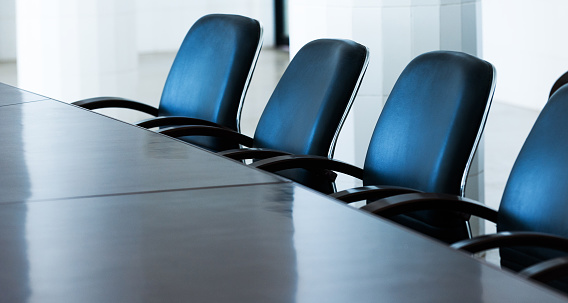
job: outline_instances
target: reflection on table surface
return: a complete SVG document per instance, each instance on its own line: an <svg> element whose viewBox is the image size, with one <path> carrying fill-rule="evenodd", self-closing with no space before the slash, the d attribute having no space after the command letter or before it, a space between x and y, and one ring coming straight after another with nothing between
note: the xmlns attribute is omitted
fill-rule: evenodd
<svg viewBox="0 0 568 303"><path fill-rule="evenodd" d="M0 302L394 302L568 302L564 296L480 262L445 246L394 224L362 212L281 178L242 165L176 140L53 100L36 99L32 93L18 94L0 84L0 160L2 169L0 192Z"/></svg>

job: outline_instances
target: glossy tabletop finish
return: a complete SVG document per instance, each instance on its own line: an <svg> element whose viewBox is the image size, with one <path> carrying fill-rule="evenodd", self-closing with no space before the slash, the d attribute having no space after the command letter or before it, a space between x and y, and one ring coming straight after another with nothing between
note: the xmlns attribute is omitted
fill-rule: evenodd
<svg viewBox="0 0 568 303"><path fill-rule="evenodd" d="M281 184L166 192L0 205L0 294L6 302L439 302L566 302L565 298L531 283L483 264L447 247L341 204L294 184Z"/></svg>
<svg viewBox="0 0 568 303"><path fill-rule="evenodd" d="M3 83L0 83L0 107L2 106L36 101L49 99L49 98L12 87Z"/></svg>
<svg viewBox="0 0 568 303"><path fill-rule="evenodd" d="M49 99L31 101L33 94L14 92L15 88L0 86L0 138L0 302L372 302L568 302L563 295L487 265L413 232L335 201L325 196L275 176L253 169L179 141L98 114Z"/></svg>
<svg viewBox="0 0 568 303"><path fill-rule="evenodd" d="M0 136L3 142L0 148L1 170L0 180L1 188L0 203L93 196L154 191L264 183L287 182L283 179L258 170L252 170L234 161L219 161L220 157L177 140L63 103L51 100L0 107Z"/></svg>

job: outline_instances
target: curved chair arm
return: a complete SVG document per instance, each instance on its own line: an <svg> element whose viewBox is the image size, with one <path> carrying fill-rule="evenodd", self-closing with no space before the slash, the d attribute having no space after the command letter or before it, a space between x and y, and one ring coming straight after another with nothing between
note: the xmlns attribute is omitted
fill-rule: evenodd
<svg viewBox="0 0 568 303"><path fill-rule="evenodd" d="M447 194L423 193L411 193L391 197L372 202L360 209L385 217L389 217L415 211L428 210L443 210L454 211L468 215L473 215L496 223L498 216L498 212L476 201L463 197L455 196Z"/></svg>
<svg viewBox="0 0 568 303"><path fill-rule="evenodd" d="M201 119L188 117L178 116L159 116L161 117L150 118L136 123L136 125L146 128L151 128L165 126L170 126L177 125L175 126L188 125L201 125L214 126L223 128L224 126L218 124L210 121Z"/></svg>
<svg viewBox="0 0 568 303"><path fill-rule="evenodd" d="M547 282L555 280L564 276L568 275L568 256L560 257L541 262L534 265L526 268L518 273L520 274L518 275L528 278L542 282Z"/></svg>
<svg viewBox="0 0 568 303"><path fill-rule="evenodd" d="M182 126L178 127L169 127L157 132L171 137L198 136L210 136L223 138L245 146L249 147L253 145L253 139L247 136L227 128L223 128L211 126Z"/></svg>
<svg viewBox="0 0 568 303"><path fill-rule="evenodd" d="M362 180L363 174L363 169L354 166L347 163L320 156L298 155L287 155L285 156L279 156L255 162L249 165L255 167L271 172L274 172L287 169L300 168L315 170L321 169L324 170L329 170L346 174Z"/></svg>
<svg viewBox="0 0 568 303"><path fill-rule="evenodd" d="M217 154L236 160L253 159L265 159L274 157L278 156L289 155L293 154L286 152L277 150L260 148L247 148L245 149L234 149L218 152Z"/></svg>
<svg viewBox="0 0 568 303"><path fill-rule="evenodd" d="M553 235L544 233L532 232L502 232L494 234L482 236L457 242L451 245L452 248L466 251L471 253L475 253L486 250L507 246L535 246L568 252L568 238Z"/></svg>
<svg viewBox="0 0 568 303"><path fill-rule="evenodd" d="M136 101L128 99L116 97L95 97L97 98L92 98L80 100L72 103L74 105L90 110L104 108L126 108L135 110L143 112L153 116L158 116L158 109L152 106Z"/></svg>
<svg viewBox="0 0 568 303"><path fill-rule="evenodd" d="M365 186L353 188L337 192L329 195L330 196L346 203L350 203L363 200L375 200L382 199L393 196L398 195L412 193L421 193L423 192L413 189L404 187L394 186L378 186L373 185L369 186Z"/></svg>

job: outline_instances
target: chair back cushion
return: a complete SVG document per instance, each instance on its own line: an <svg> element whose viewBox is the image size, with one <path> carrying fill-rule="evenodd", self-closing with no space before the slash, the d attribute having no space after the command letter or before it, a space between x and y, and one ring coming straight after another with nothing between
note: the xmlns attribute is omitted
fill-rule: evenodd
<svg viewBox="0 0 568 303"><path fill-rule="evenodd" d="M494 75L492 65L480 59L463 53L444 51L435 51L419 56L410 62L398 79L387 100L376 126L366 155L364 184L405 186L428 192L460 194L461 181L483 125L491 99L493 79Z"/></svg>
<svg viewBox="0 0 568 303"><path fill-rule="evenodd" d="M366 47L352 41L329 39L321 39L310 42L301 48L290 63L277 85L266 106L261 116L254 135L255 147L271 148L286 151L294 154L327 156L332 153L332 145L337 136L345 115L349 109L366 66L368 53Z"/></svg>
<svg viewBox="0 0 568 303"><path fill-rule="evenodd" d="M247 17L235 15L213 14L202 17L191 27L178 51L166 81L159 106L159 114L165 116L185 116L207 120L237 130L240 111L252 72L256 63L262 40L262 30L258 21ZM188 140L194 142L200 142L205 145L214 144L219 139L198 137Z"/></svg>
<svg viewBox="0 0 568 303"><path fill-rule="evenodd" d="M499 231L532 231L550 233L568 238L568 86L563 86L552 95L537 119L518 156L508 179L499 210L499 217L497 226ZM502 265L517 270L538 261L560 255L547 249L501 249Z"/></svg>
<svg viewBox="0 0 568 303"><path fill-rule="evenodd" d="M462 194L462 186L482 131L491 101L494 85L494 70L492 64L467 54L450 51L433 51L419 56L410 62L399 77L386 102L375 129L368 149L364 166L364 185L391 185L408 187L427 192ZM453 215L440 212L420 212L406 218L410 222L399 222L445 241L454 241L468 235L464 220Z"/></svg>

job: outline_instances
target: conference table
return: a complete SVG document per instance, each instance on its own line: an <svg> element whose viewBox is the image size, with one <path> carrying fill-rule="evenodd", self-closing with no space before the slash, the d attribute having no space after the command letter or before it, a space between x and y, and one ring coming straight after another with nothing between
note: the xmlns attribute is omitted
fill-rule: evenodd
<svg viewBox="0 0 568 303"><path fill-rule="evenodd" d="M388 221L363 212L280 177L219 156L181 141L80 108L0 83L0 269L0 302L568 302L568 297L476 259Z"/></svg>

